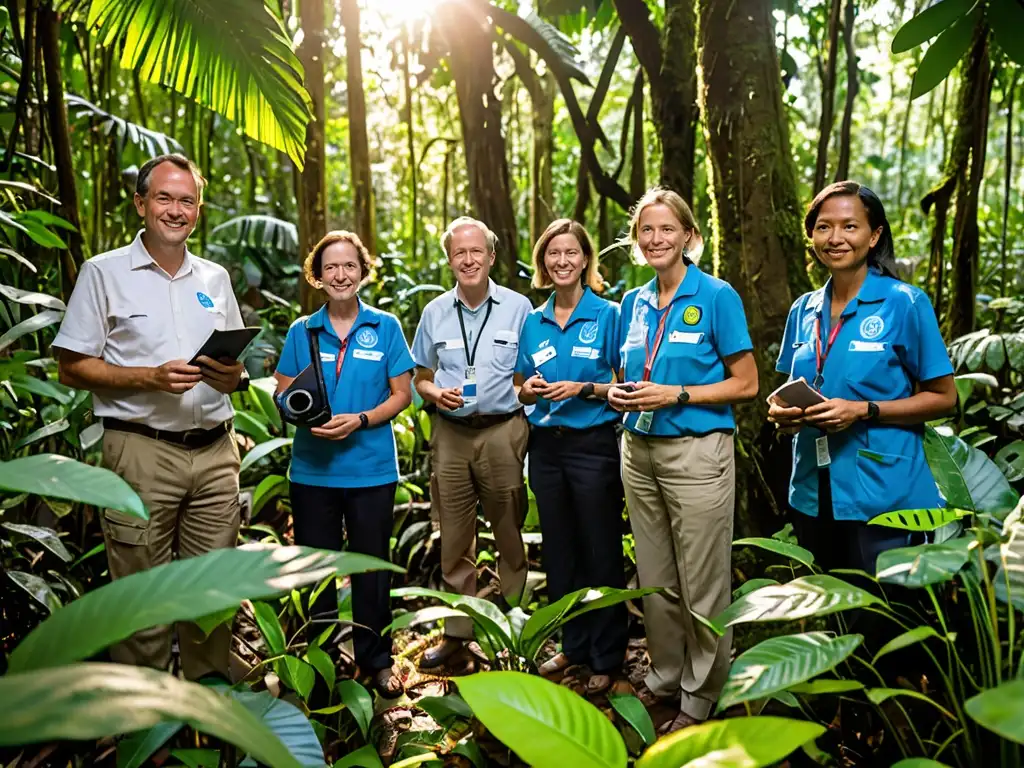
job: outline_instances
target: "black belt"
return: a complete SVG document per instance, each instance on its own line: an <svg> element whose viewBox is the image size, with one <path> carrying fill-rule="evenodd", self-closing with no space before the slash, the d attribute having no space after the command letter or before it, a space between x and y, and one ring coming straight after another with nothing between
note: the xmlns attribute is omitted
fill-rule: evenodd
<svg viewBox="0 0 1024 768"><path fill-rule="evenodd" d="M617 425L617 421L612 421L590 427L582 428L578 428L563 426L546 427L535 425L531 425L531 432L541 435L556 437L560 438L562 437L575 436L584 437L588 435L605 431L610 431L614 432Z"/></svg>
<svg viewBox="0 0 1024 768"><path fill-rule="evenodd" d="M477 430L489 428L505 422L521 414L523 409L518 409L512 412L493 414L475 414L468 416L455 416L444 412L438 408L438 414L444 419L456 424Z"/></svg>
<svg viewBox="0 0 1024 768"><path fill-rule="evenodd" d="M229 431L229 422L224 422L210 429L195 429L184 431L157 430L143 424L121 420L115 418L103 417L103 429L137 434L161 441L193 449L209 446Z"/></svg>

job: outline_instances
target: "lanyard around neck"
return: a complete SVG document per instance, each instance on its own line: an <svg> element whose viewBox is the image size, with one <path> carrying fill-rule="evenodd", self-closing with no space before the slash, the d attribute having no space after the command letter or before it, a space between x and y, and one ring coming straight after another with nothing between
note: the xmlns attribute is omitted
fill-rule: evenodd
<svg viewBox="0 0 1024 768"><path fill-rule="evenodd" d="M467 334L463 311L463 306L460 300L456 299L456 306L468 368L472 368L476 359L476 355L483 332L491 314L493 303L492 299L488 297L486 313L483 320L478 330L477 337L471 351Z"/></svg>

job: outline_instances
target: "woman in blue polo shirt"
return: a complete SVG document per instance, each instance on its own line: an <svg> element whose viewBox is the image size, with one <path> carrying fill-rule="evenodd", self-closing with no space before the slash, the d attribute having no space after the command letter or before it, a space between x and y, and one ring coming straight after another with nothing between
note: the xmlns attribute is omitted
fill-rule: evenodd
<svg viewBox="0 0 1024 768"><path fill-rule="evenodd" d="M811 202L804 227L817 257L832 273L825 287L798 298L789 314L776 369L794 379L802 378L828 399L803 411L773 398L768 419L795 433L789 503L797 512L795 526L799 541L813 551L823 568L858 568L874 573L878 553L910 542L906 533L864 522L887 511L941 507L943 503L924 455L924 423L949 413L955 406L956 394L951 365L931 303L923 291L896 279L892 233L881 201L870 189L850 180L826 186Z"/></svg>
<svg viewBox="0 0 1024 768"><path fill-rule="evenodd" d="M758 389L757 371L741 299L730 285L703 272L686 254L700 243L699 230L689 207L676 192L657 188L644 195L634 208L629 237L656 273L654 280L624 296L621 313L622 379L607 395L612 407L625 412L621 470L635 543L640 586L665 588L664 592L644 597L644 617L651 665L640 698L679 703L679 714L661 729L666 734L708 718L728 675L732 635L720 638L693 618L691 611L711 619L728 606L731 596L731 555L735 486L733 404L753 399Z"/></svg>
<svg viewBox="0 0 1024 768"><path fill-rule="evenodd" d="M320 428L297 428L289 473L295 544L340 550L346 537L350 550L388 560L398 465L391 420L411 403L411 373L415 366L397 318L363 303L356 294L372 269L369 254L355 233L337 231L326 234L307 258L303 269L308 282L326 292L329 301L312 315L290 326L275 376L280 394L311 361L307 333L318 333L321 364L333 416ZM363 626L354 628L355 660L362 672L371 674L379 692L389 698L402 694L402 681L392 668L392 640L380 634L391 621L389 596L390 574L386 570L352 575L353 620ZM333 580L321 593L309 612L328 618L337 615L337 595ZM322 631L322 625L314 627L314 635Z"/></svg>
<svg viewBox="0 0 1024 768"><path fill-rule="evenodd" d="M555 289L546 302L529 314L520 335L517 371L525 380L518 395L521 402L536 405L529 417L529 481L536 498L543 537L543 560L551 602L583 587L625 587L622 553L623 491L620 476L616 424L620 416L607 404L607 392L619 367L618 334L618 305L596 295L603 287L593 243L581 223L561 218L549 225L533 248L534 288ZM627 613L623 604L590 612L564 627L562 651L540 668L547 675L573 664L589 667L591 673L584 687L592 695L609 688L611 677L622 665L628 641Z"/></svg>

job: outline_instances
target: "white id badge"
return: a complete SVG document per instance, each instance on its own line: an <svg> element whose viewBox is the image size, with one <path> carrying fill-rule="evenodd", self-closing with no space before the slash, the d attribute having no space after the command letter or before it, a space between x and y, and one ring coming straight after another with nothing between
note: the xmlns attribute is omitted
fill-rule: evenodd
<svg viewBox="0 0 1024 768"><path fill-rule="evenodd" d="M815 439L815 445L817 467L821 468L829 466L831 462L828 445L828 441L827 436L823 436Z"/></svg>
<svg viewBox="0 0 1024 768"><path fill-rule="evenodd" d="M636 423L636 429L640 432L645 433L649 433L651 429L653 421L653 412L641 412Z"/></svg>

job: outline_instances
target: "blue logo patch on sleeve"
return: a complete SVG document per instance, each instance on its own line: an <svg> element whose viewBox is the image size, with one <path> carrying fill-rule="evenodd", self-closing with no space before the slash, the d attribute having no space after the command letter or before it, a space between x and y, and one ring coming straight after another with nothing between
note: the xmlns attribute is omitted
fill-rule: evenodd
<svg viewBox="0 0 1024 768"><path fill-rule="evenodd" d="M212 299L206 294L202 292L197 292L197 298L201 306L207 309L211 309L214 307L214 303Z"/></svg>

